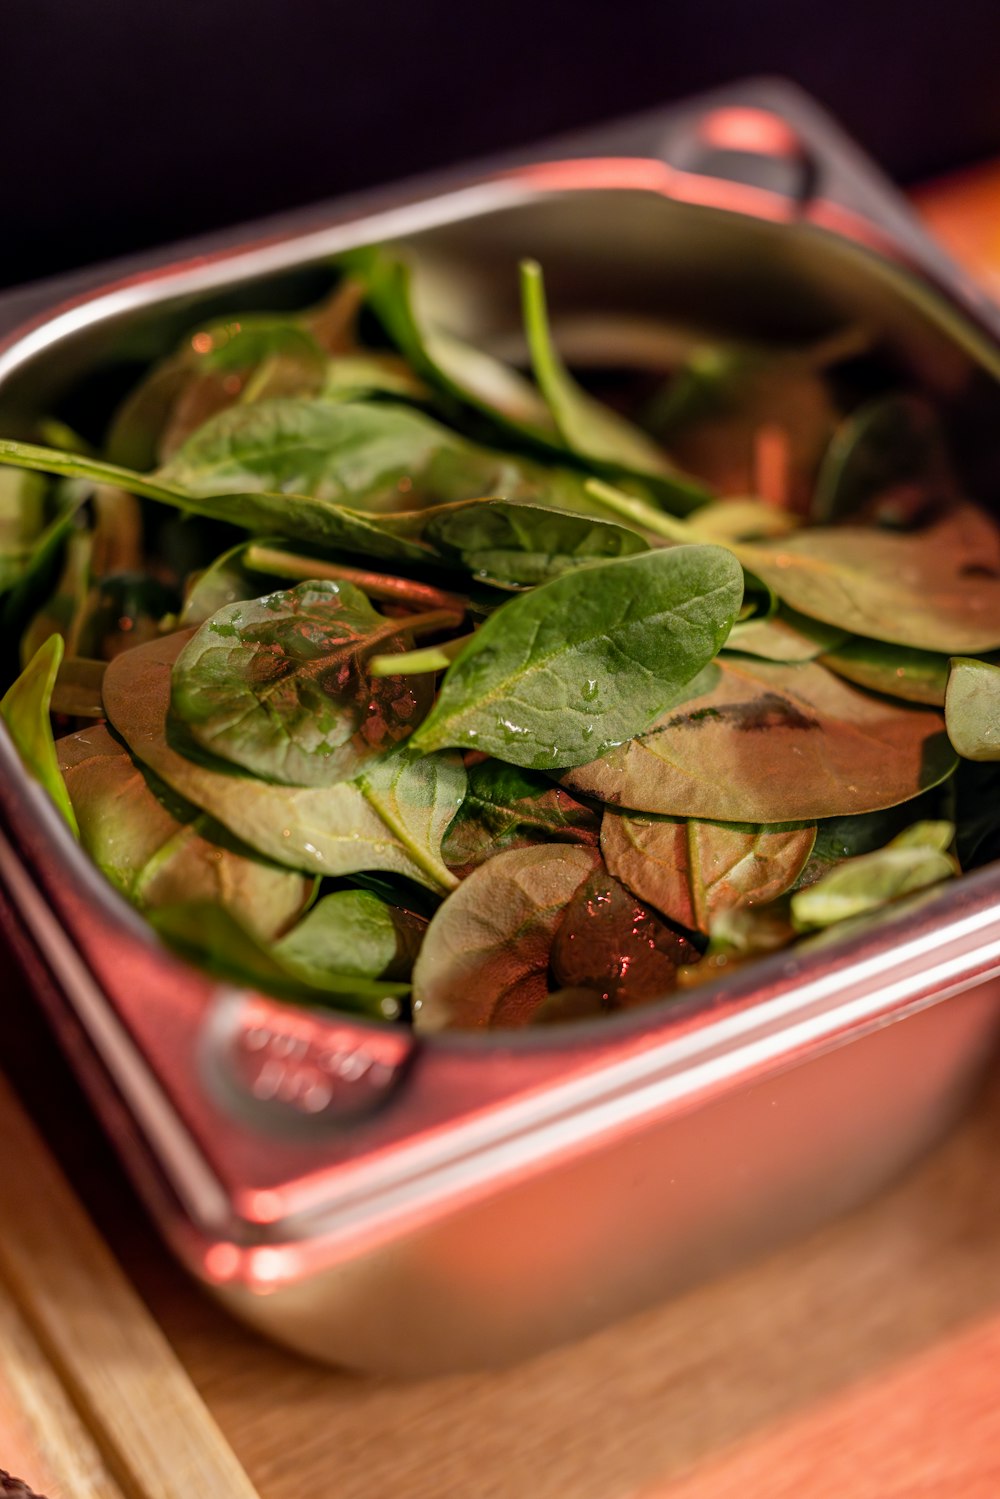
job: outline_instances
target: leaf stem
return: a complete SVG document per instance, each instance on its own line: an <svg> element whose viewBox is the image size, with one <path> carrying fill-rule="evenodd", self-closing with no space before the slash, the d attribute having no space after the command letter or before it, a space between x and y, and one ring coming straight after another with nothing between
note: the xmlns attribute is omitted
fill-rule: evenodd
<svg viewBox="0 0 1000 1499"><path fill-rule="evenodd" d="M251 543L244 553L244 564L252 570L300 580L323 579L350 582L372 597L428 609L447 609L462 617L469 607L467 598L412 580L300 555L263 544Z"/></svg>
<svg viewBox="0 0 1000 1499"><path fill-rule="evenodd" d="M584 489L589 496L610 511L670 541L685 543L696 539L690 527L686 522L667 515L646 502L630 495L602 480L590 479L585 482Z"/></svg>
<svg viewBox="0 0 1000 1499"><path fill-rule="evenodd" d="M442 862L434 858L413 836L403 820L395 815L387 803L366 778L360 778L357 784L363 795L387 827L403 846L410 857L419 868L423 869L442 890L450 892L458 888L460 881Z"/></svg>
<svg viewBox="0 0 1000 1499"><path fill-rule="evenodd" d="M98 484L111 485L131 493L177 506L193 506L198 503L182 492L156 482L127 468L85 455L65 453L57 449L0 438L0 463L34 471L90 480Z"/></svg>
<svg viewBox="0 0 1000 1499"><path fill-rule="evenodd" d="M367 664L368 675L375 678L429 673L446 669L473 636L469 634L438 645L396 654L384 654L372 657Z"/></svg>

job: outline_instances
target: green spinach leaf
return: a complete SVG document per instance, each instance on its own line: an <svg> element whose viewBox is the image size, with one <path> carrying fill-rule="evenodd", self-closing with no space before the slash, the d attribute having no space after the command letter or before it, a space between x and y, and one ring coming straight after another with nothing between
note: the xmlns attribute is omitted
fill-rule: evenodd
<svg viewBox="0 0 1000 1499"><path fill-rule="evenodd" d="M509 763L539 769L582 764L636 734L709 662L725 641L742 599L742 572L730 553L719 548L694 546L665 549L573 571L503 605L480 628L448 670L435 707L411 740L414 746L426 752L452 745L479 749Z"/></svg>
<svg viewBox="0 0 1000 1499"><path fill-rule="evenodd" d="M880 850L851 859L835 867L809 887L791 896L791 915L798 930L814 930L875 910L905 895L952 877L958 873L957 861L946 852L954 837L955 827L949 822L915 823Z"/></svg>
<svg viewBox="0 0 1000 1499"><path fill-rule="evenodd" d="M945 717L949 738L956 752L965 759L983 761L1000 759L1000 667L983 661L959 657L951 662L945 697Z"/></svg>
<svg viewBox="0 0 1000 1499"><path fill-rule="evenodd" d="M288 784L319 786L352 779L368 760L406 737L429 711L433 694L432 683L424 677L371 679L364 663L371 651L400 652L412 643L407 620L388 620L373 609L365 594L348 582L318 581L223 607L199 628L180 653L172 673L172 711L203 749L263 777ZM456 619L440 613L413 618L442 625Z"/></svg>
<svg viewBox="0 0 1000 1499"><path fill-rule="evenodd" d="M273 956L302 979L321 986L328 974L408 981L428 922L408 911L387 903L369 890L338 890L321 898L288 934L274 944Z"/></svg>
<svg viewBox="0 0 1000 1499"><path fill-rule="evenodd" d="M407 261L382 249L370 248L350 252L342 259L348 270L364 282L367 298L391 338L417 373L454 398L473 407L518 434L540 440L555 434L546 404L532 384L511 367L445 328L440 304L427 277Z"/></svg>
<svg viewBox="0 0 1000 1499"><path fill-rule="evenodd" d="M399 1012L399 998L407 993L409 985L347 972L309 969L303 974L295 960L288 961L276 948L263 945L222 907L211 903L187 902L158 908L149 913L149 920L162 939L175 950L219 976L292 1001L362 1012L380 1018L394 1018Z"/></svg>
<svg viewBox="0 0 1000 1499"><path fill-rule="evenodd" d="M838 675L864 688L908 701L940 707L944 705L948 674L948 657L937 653L876 641L852 638L821 654L821 662Z"/></svg>
<svg viewBox="0 0 1000 1499"><path fill-rule="evenodd" d="M673 470L663 450L639 428L585 392L576 382L562 361L551 337L542 271L537 261L524 261L521 266L521 285L524 322L535 377L561 436L572 451L593 462L648 477L673 478Z"/></svg>
<svg viewBox="0 0 1000 1499"><path fill-rule="evenodd" d="M520 589L546 582L582 564L633 555L649 550L649 543L635 531L606 521L534 505L487 499L435 507L416 516L408 534L432 547L444 564L456 565L482 581L507 589ZM404 517L396 517L389 527L401 531Z"/></svg>
<svg viewBox="0 0 1000 1499"><path fill-rule="evenodd" d="M491 758L468 767L468 787L465 799L445 837L442 849L445 862L459 874L465 874L508 848L525 847L544 842L577 843L596 847L600 825L597 814L547 778Z"/></svg>
<svg viewBox="0 0 1000 1499"><path fill-rule="evenodd" d="M188 637L182 633L127 652L109 665L104 684L105 704L110 721L137 758L183 797L212 815L245 843L276 862L314 874L337 876L364 870L391 870L437 890L453 889L455 881L440 859L440 842L464 796L466 777L460 759L447 755L412 757L400 751L373 761L365 785L343 782L325 787L276 786L225 767L198 763L170 744L167 733L172 665Z"/></svg>
<svg viewBox="0 0 1000 1499"><path fill-rule="evenodd" d="M52 693L64 652L64 643L60 635L52 635L38 649L28 664L0 701L0 713L22 762L30 775L41 784L64 817L75 835L79 835L76 817L59 768L49 716Z"/></svg>

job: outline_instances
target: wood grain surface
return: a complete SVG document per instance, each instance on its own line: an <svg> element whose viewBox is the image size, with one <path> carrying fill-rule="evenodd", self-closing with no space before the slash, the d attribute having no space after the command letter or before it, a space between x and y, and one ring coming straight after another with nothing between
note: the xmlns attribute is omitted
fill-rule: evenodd
<svg viewBox="0 0 1000 1499"><path fill-rule="evenodd" d="M852 1499L856 1493L943 1499L974 1499L976 1490L952 1483L995 1478L1000 1452L1000 1263L1000 1087L994 1086L967 1123L904 1183L865 1209L751 1268L575 1345L505 1372L406 1385L321 1370L265 1345L185 1288L164 1260L143 1265L145 1294L264 1499L619 1499L758 1499ZM902 1390L914 1417L890 1419Z"/></svg>
<svg viewBox="0 0 1000 1499"><path fill-rule="evenodd" d="M193 1492L219 1499L258 1498L165 1338L83 1210L6 1082L0 1077L0 1342L7 1395L7 1409L17 1409L39 1436L43 1465L59 1471L44 1479L51 1499L57 1489L76 1499L183 1499ZM2 1466L13 1472L17 1456L4 1449ZM37 1473L30 1469L32 1487L41 1487Z"/></svg>
<svg viewBox="0 0 1000 1499"><path fill-rule="evenodd" d="M36 1107L127 1269L263 1499L996 1499L1000 1492L1000 1076L951 1138L894 1189L866 1208L754 1266L577 1344L508 1371L407 1385L320 1369L274 1347L234 1323L187 1282L157 1243L99 1141L52 1099L49 1085L36 1091ZM55 1473L38 1444L39 1413L50 1400L53 1421L73 1418L46 1380L37 1345L0 1302L0 1466L15 1467L9 1453L38 1449L37 1467L21 1474L42 1489ZM983 273L994 253L1000 268L1000 166L933 187L919 201L950 246ZM53 1490L52 1499L106 1499L82 1446L79 1488ZM150 1442L157 1438L157 1412L148 1410ZM221 1498L195 1484L196 1499Z"/></svg>

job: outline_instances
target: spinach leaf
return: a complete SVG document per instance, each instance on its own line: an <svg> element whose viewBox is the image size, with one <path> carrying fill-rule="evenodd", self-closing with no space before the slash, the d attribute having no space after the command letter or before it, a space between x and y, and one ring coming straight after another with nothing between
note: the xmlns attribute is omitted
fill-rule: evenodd
<svg viewBox="0 0 1000 1499"><path fill-rule="evenodd" d="M52 635L38 649L21 674L9 688L0 703L0 713L24 767L32 777L40 783L65 818L75 835L79 835L76 817L60 771L49 716L51 697L64 651L64 643L60 635Z"/></svg>
<svg viewBox="0 0 1000 1499"><path fill-rule="evenodd" d="M102 687L107 662L84 657L66 656L61 663L52 695L51 712L73 718L104 719Z"/></svg>
<svg viewBox="0 0 1000 1499"><path fill-rule="evenodd" d="M777 662L802 662L824 657L824 653L837 650L849 638L845 632L806 617L792 610L784 609L773 616L738 621L731 632L724 649L728 652L754 656Z"/></svg>
<svg viewBox="0 0 1000 1499"><path fill-rule="evenodd" d="M377 518L310 495L263 492L196 494L101 460L88 458L9 439L0 439L0 461L22 468L107 483L180 510L235 525L249 531L282 536L304 542L393 561L425 562L432 557L427 548L381 529ZM68 517L61 517L59 524L65 529ZM40 565L40 552L36 552L35 565Z"/></svg>
<svg viewBox="0 0 1000 1499"><path fill-rule="evenodd" d="M414 516L408 534L430 546L446 565L457 565L473 576L494 586L517 590L543 583L581 564L634 555L649 550L648 542L636 532L610 522L528 504L514 504L504 500L479 500L435 507ZM403 516L390 521L390 529L402 530Z"/></svg>
<svg viewBox="0 0 1000 1499"><path fill-rule="evenodd" d="M971 503L955 502L937 519L915 532L899 532L872 526L814 527L771 543L733 542L730 547L743 564L791 609L841 630L893 644L946 654L972 653L997 649L1000 638L1000 530L993 519ZM658 512L648 503L598 480L585 484L589 498L638 527L673 542L695 541L699 533L690 523Z"/></svg>
<svg viewBox="0 0 1000 1499"><path fill-rule="evenodd" d="M800 875L812 850L817 829L811 826L781 828L659 818L606 810L601 827L601 851L610 872L642 900L689 930L709 933L718 914L735 906L763 904L790 889Z"/></svg>
<svg viewBox="0 0 1000 1499"><path fill-rule="evenodd" d="M894 394L875 398L858 409L838 428L820 468L812 501L812 514L818 523L838 521L878 508L878 514L885 519L907 518L915 507L952 496L954 486L938 417L925 401L911 394Z"/></svg>
<svg viewBox="0 0 1000 1499"><path fill-rule="evenodd" d="M561 436L572 451L593 462L646 477L674 478L673 470L663 450L639 428L585 392L576 382L562 361L551 337L542 271L537 262L528 260L521 263L521 289L525 328L535 377Z"/></svg>
<svg viewBox="0 0 1000 1499"><path fill-rule="evenodd" d="M200 497L248 491L287 491L377 514L490 495L589 509L579 476L475 445L418 411L390 402L288 400L266 401L225 411L201 427L157 475L161 483Z"/></svg>
<svg viewBox="0 0 1000 1499"><path fill-rule="evenodd" d="M221 906L259 940L270 941L281 935L302 913L310 900L315 880L265 860L135 762L126 749L99 724L57 742L58 763L76 814L82 845L110 882L138 907L146 909L183 902L205 902Z"/></svg>
<svg viewBox="0 0 1000 1499"><path fill-rule="evenodd" d="M21 578L30 566L34 550L45 526L46 483L42 476L11 467L0 467L0 592L6 590Z"/></svg>
<svg viewBox="0 0 1000 1499"><path fill-rule="evenodd" d="M900 897L952 877L958 873L957 861L946 852L953 840L955 829L950 822L920 822L912 825L882 849L849 860L835 867L806 889L796 892L791 898L791 915L798 930L814 930L875 910Z"/></svg>
<svg viewBox="0 0 1000 1499"><path fill-rule="evenodd" d="M908 701L940 707L944 705L948 674L948 657L937 653L853 637L822 653L820 658L823 664L840 676L864 688Z"/></svg>
<svg viewBox="0 0 1000 1499"><path fill-rule="evenodd" d="M413 1023L418 1031L525 1024L549 993L549 964L553 939L570 897L601 863L596 849L573 847L515 849L499 854L474 872L446 900L431 921L413 972Z"/></svg>
<svg viewBox="0 0 1000 1499"><path fill-rule="evenodd" d="M1000 760L1000 667L983 661L959 657L951 662L945 697L945 720L950 741L956 752L965 759L977 761Z"/></svg>
<svg viewBox="0 0 1000 1499"><path fill-rule="evenodd" d="M1000 648L1000 532L990 518L970 505L956 505L939 520L911 534L857 526L806 529L777 543L741 543L735 549L742 562L768 584L783 602L804 614L851 633L902 646L946 654L970 654Z"/></svg>
<svg viewBox="0 0 1000 1499"><path fill-rule="evenodd" d="M452 745L476 748L516 765L540 769L582 764L641 730L717 652L731 628L742 597L742 572L729 552L703 545L665 549L573 571L509 601L488 618L447 671L435 707L413 737L413 746L426 752Z"/></svg>
<svg viewBox="0 0 1000 1499"><path fill-rule="evenodd" d="M468 789L464 800L441 845L445 863L462 876L507 848L525 847L542 842L578 843L595 847L600 827L598 815L546 778L491 758L468 767Z"/></svg>
<svg viewBox="0 0 1000 1499"><path fill-rule="evenodd" d="M336 891L323 897L273 948L273 955L297 976L321 986L328 974L407 981L428 922L404 909L386 903L369 890L353 889Z"/></svg>
<svg viewBox="0 0 1000 1499"><path fill-rule="evenodd" d="M104 686L105 706L111 723L138 759L183 797L213 816L246 844L276 862L314 874L337 876L364 870L391 870L437 890L452 889L456 881L440 861L440 842L465 793L465 770L457 756L410 757L400 752L374 760L364 786L345 782L321 788L276 786L228 768L196 763L167 741L171 667L188 637L182 633L129 651L109 664ZM388 813L392 825L383 820L381 809Z"/></svg>
<svg viewBox="0 0 1000 1499"><path fill-rule="evenodd" d="M906 801L948 776L957 763L937 712L868 695L837 678L818 663L782 664L725 655L707 669L649 730L591 764L570 771L560 779L570 790L638 811L730 822L775 823L858 814Z"/></svg>
<svg viewBox="0 0 1000 1499"><path fill-rule="evenodd" d="M368 759L405 738L429 711L434 685L426 678L369 677L364 659L374 648L395 653L410 646L409 620L388 620L373 609L365 594L348 582L316 581L255 599L227 605L202 624L180 653L173 670L171 710L203 749L255 774L291 785L321 786L354 777ZM429 620L438 627L457 620L440 611L414 618L414 629Z"/></svg>
<svg viewBox="0 0 1000 1499"><path fill-rule="evenodd" d="M342 258L346 267L364 283L367 299L391 338L417 373L452 397L475 408L514 433L539 440L555 435L546 403L530 383L513 368L450 332L441 321L442 311L426 276L405 260L375 247L350 252Z"/></svg>
<svg viewBox="0 0 1000 1499"><path fill-rule="evenodd" d="M293 318L246 313L192 330L184 339L176 353L153 370L128 397L114 417L105 446L112 461L138 468L152 467L156 461L167 461L203 424L224 409L270 396L311 396L319 393L325 380L326 360L323 350L307 328Z"/></svg>
<svg viewBox="0 0 1000 1499"><path fill-rule="evenodd" d="M431 393L426 384L420 380L405 361L394 355L370 351L366 351L334 357L326 364L320 397L327 400L366 400L377 395L421 403L429 402Z"/></svg>
<svg viewBox="0 0 1000 1499"><path fill-rule="evenodd" d="M687 937L679 933L651 911L605 869L598 866L570 897L554 935L550 956L550 979L564 991L589 990L598 997L598 1012L630 1008L666 997L675 988L678 969L698 962L700 954ZM552 1018L552 1007L546 1002L535 1019L545 1023ZM564 1013L564 998L558 1009Z"/></svg>
<svg viewBox="0 0 1000 1499"><path fill-rule="evenodd" d="M232 916L220 906L211 903L189 902L161 907L149 913L150 922L166 944L218 976L293 1001L362 1012L380 1018L394 1018L399 1012L399 997L406 994L408 985L346 972L309 970L304 975L294 960L288 961L277 949L260 943Z"/></svg>

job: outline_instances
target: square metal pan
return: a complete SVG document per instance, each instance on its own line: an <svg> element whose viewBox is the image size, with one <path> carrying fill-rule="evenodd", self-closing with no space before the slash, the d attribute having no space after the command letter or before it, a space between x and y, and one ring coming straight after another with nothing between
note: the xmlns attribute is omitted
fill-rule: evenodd
<svg viewBox="0 0 1000 1499"><path fill-rule="evenodd" d="M915 1158L965 1106L1000 1033L1000 871L994 867L893 911L886 919L760 962L716 987L597 1024L520 1034L425 1036L302 1010L217 984L164 952L140 917L99 876L0 732L0 923L161 1229L190 1269L245 1318L305 1352L354 1366L416 1375L506 1361L580 1334L860 1202ZM116 363L157 357L202 315L305 301L332 253L353 244L401 240L449 283L458 317L469 277L488 283L489 326L469 321L470 335L497 335L514 326L515 260L529 252L543 260L559 307L720 318L749 332L817 333L851 315L874 321L917 377L947 393L967 382L996 419L1000 318L927 239L889 188L808 100L786 86L761 82L529 154L526 160L332 209L180 259L148 257L110 287L32 289L0 305L0 431L16 435L76 387L103 382Z"/></svg>

